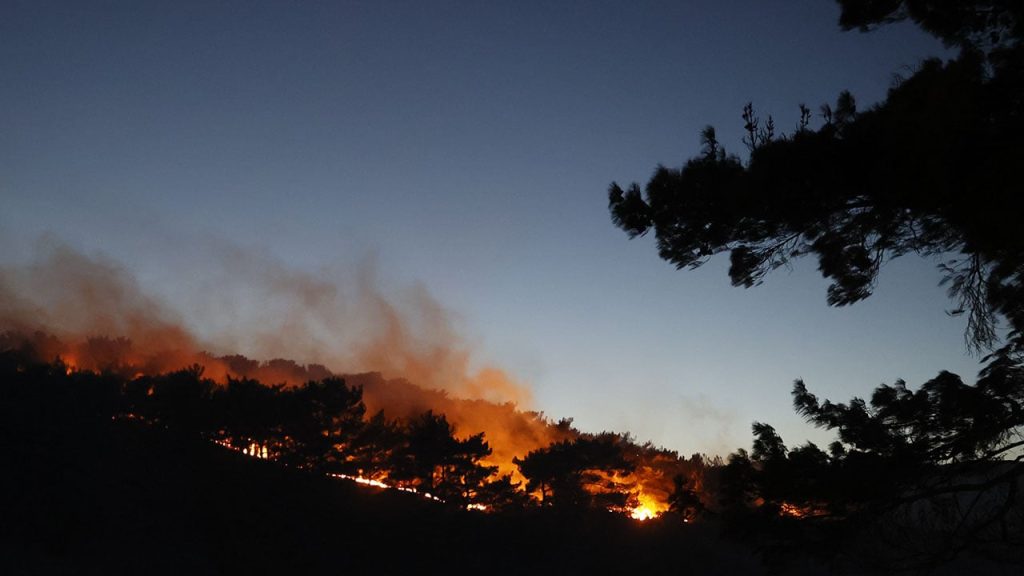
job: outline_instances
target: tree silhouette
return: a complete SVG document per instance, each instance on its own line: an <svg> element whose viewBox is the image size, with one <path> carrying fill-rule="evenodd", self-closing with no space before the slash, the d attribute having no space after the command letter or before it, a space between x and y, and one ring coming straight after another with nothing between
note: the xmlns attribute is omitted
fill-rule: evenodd
<svg viewBox="0 0 1024 576"><path fill-rule="evenodd" d="M488 511L495 512L505 512L524 509L529 505L531 500L524 490L520 490L521 483L513 481L511 474L504 474L481 485L476 489L473 499L475 503L485 506Z"/></svg>
<svg viewBox="0 0 1024 576"><path fill-rule="evenodd" d="M629 486L617 481L633 472L634 466L626 457L624 450L625 438L611 433L605 433L594 436L586 436L554 443L547 447L530 452L522 459L513 459L527 480L526 491L537 495L542 505L564 507L624 508L636 502L630 502Z"/></svg>
<svg viewBox="0 0 1024 576"><path fill-rule="evenodd" d="M673 490L670 494L668 499L669 509L680 516L685 521L691 521L699 517L706 510L697 491L694 488L689 478L682 474L678 474L673 477Z"/></svg>
<svg viewBox="0 0 1024 576"><path fill-rule="evenodd" d="M382 409L367 420L349 446L348 455L348 460L354 472L362 476L377 479L382 479L389 476L396 462L399 458L398 452L405 440L405 431L402 425L396 420L389 420Z"/></svg>
<svg viewBox="0 0 1024 576"><path fill-rule="evenodd" d="M362 390L358 387L349 388L341 378L331 377L316 381L310 381L300 387L289 389L283 399L285 406L284 433L290 442L290 449L286 454L286 462L302 467L333 472L352 472L348 459L348 448L355 440L362 429L365 406L362 402Z"/></svg>
<svg viewBox="0 0 1024 576"><path fill-rule="evenodd" d="M151 386L148 390L144 410L156 421L164 426L188 433L211 433L213 421L211 410L211 400L215 384L212 380L203 377L204 368L198 364L153 378Z"/></svg>
<svg viewBox="0 0 1024 576"><path fill-rule="evenodd" d="M914 518L905 527L924 538L932 556L1021 544L1022 516L1020 498L1024 418L1024 236L1019 168L1024 152L1024 3L1013 0L840 0L842 28L866 30L908 18L960 52L954 60L925 60L915 73L894 83L883 102L861 111L851 93L841 93L835 104L822 106L817 126L810 108L800 104L800 119L793 133L779 134L772 118L761 119L751 104L742 110L748 159L726 153L711 126L701 133L702 151L677 170L659 166L645 187L611 185L608 197L612 221L632 238L653 231L660 256L680 268L696 268L718 253L729 252L732 284L749 288L760 283L768 273L803 256L815 257L821 274L830 281L826 300L833 306L850 305L871 295L884 261L912 253L938 258L955 314L966 316L965 343L975 353L992 351L974 386L945 371L913 392L902 382L878 388L868 402L856 398L844 405L818 401L800 381L794 388L794 407L811 422L839 433L828 454L811 444L789 450L769 425L755 422L753 451L734 453L721 473L720 498L724 509L818 518L864 522L881 535L900 518ZM1000 337L999 323L1008 327L1005 340Z"/></svg>
<svg viewBox="0 0 1024 576"><path fill-rule="evenodd" d="M455 430L444 415L427 411L409 422L406 428L404 445L398 448L394 460L393 477L419 490L458 505L465 505L475 498L490 476L495 473L498 468L481 464L481 460L491 454L491 449L480 433L461 440L455 437Z"/></svg>
<svg viewBox="0 0 1024 576"><path fill-rule="evenodd" d="M246 449L253 443L266 450L269 457L279 456L284 447L285 440L283 431L284 417L281 398L283 385L266 386L254 379L248 378L235 379L229 376L226 385L218 389L215 395L216 411L221 414L227 438L235 448Z"/></svg>
<svg viewBox="0 0 1024 576"><path fill-rule="evenodd" d="M1020 225L1019 162L1024 156L1024 145L1018 135L1024 130L1024 52L1021 3L1005 0L963 2L848 1L843 1L842 26L866 29L878 24L909 17L962 51L958 58L947 63L928 59L914 75L893 85L884 102L860 112L851 93L842 93L834 107L822 106L820 128L810 129L811 112L801 104L801 120L793 134L777 136L771 116L763 123L750 105L743 112L750 157L746 163L724 151L710 126L702 132L703 152L679 169L659 167L642 192L638 183L624 189L613 182L608 193L613 222L633 237L654 231L660 256L680 268L700 266L716 253L730 252L732 284L747 287L759 284L767 273L804 255L815 256L821 274L830 280L828 303L839 307L870 296L883 262L911 252L939 257L956 314L967 314L966 341L975 350L991 349L998 341L995 321L1004 316L1018 339L1024 324L1024 236Z"/></svg>
<svg viewBox="0 0 1024 576"><path fill-rule="evenodd" d="M944 371L912 392L903 381L877 387L868 403L856 397L847 404L820 401L798 380L794 387L794 406L812 423L838 432L839 440L833 448L832 462L859 478L847 491L855 507L890 508L925 500L948 505L965 494L977 500L969 511L955 510L962 524L949 536L959 545L966 546L965 538L977 541L987 538L1024 544L1021 534L1020 501L1017 494L1024 467L1021 463L1024 438L1014 431L1024 425L1024 389L1021 385L1021 366L996 362L986 367L976 385L966 385L958 376ZM984 533L987 527L1017 522L1017 536L1010 532Z"/></svg>

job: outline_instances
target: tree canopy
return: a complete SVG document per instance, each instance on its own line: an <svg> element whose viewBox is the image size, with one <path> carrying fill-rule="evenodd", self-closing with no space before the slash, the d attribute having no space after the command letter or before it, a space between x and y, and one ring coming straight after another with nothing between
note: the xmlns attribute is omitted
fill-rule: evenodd
<svg viewBox="0 0 1024 576"><path fill-rule="evenodd" d="M635 467L626 457L624 450L627 439L611 433L606 433L594 436L585 435L574 439L554 443L546 447L532 451L523 458L514 460L523 475L527 479L526 490L539 496L540 503L548 506L573 507L624 508L636 503L630 501L630 494L616 479L631 475Z"/></svg>
<svg viewBox="0 0 1024 576"><path fill-rule="evenodd" d="M793 389L794 408L812 424L838 433L827 453L811 443L790 450L770 425L755 422L753 451L738 450L722 471L719 506L749 527L753 515L771 519L775 531L781 518L826 519L816 529L829 531L852 526L851 534L871 534L873 544L892 544L906 528L918 536L923 561L954 556L967 549L990 553L1021 549L1022 503L1018 497L1024 470L1024 234L1020 169L1024 152L1024 4L1017 0L841 0L840 27L868 31L891 22L911 20L959 52L952 60L926 59L912 75L895 82L882 102L862 110L848 91L815 114L802 103L796 130L782 135L771 116L762 119L750 103L742 110L748 158L727 153L710 125L701 132L702 151L679 168L658 167L645 186L611 184L608 195L612 221L632 238L653 232L660 257L680 268L696 268L717 254L729 253L731 283L745 288L759 284L769 272L807 255L816 259L820 273L831 282L826 296L830 305L845 306L871 296L884 262L910 253L937 258L956 313L966 316L965 342L975 352L991 352L974 386L945 371L913 391L902 381L877 387L868 401L855 397L846 404L819 400L798 380ZM999 328L1004 320L1008 331L1004 341Z"/></svg>
<svg viewBox="0 0 1024 576"><path fill-rule="evenodd" d="M679 169L658 167L642 192L638 183L624 188L614 182L609 189L609 207L614 223L633 237L654 232L660 256L680 268L699 266L718 253L729 252L732 284L747 287L759 284L767 273L802 256L815 256L821 274L830 280L828 303L842 307L870 296L884 261L910 253L939 257L956 313L967 314L967 343L976 350L988 350L998 343L997 319L1004 317L1016 337L1024 326L1024 230L1021 226L1019 162L1024 159L1024 142L1018 137L1024 127L1024 20L1022 4L1006 0L957 2L884 0L867 2L843 1L840 24L845 28L867 29L908 17L952 46L960 47L960 55L952 61L926 60L911 77L895 82L884 101L860 111L852 94L842 92L834 106L822 105L817 129L810 108L800 104L800 123L791 134L777 134L772 116L763 121L749 104L742 113L750 156L745 162L724 150L711 126L702 131L703 151Z"/></svg>

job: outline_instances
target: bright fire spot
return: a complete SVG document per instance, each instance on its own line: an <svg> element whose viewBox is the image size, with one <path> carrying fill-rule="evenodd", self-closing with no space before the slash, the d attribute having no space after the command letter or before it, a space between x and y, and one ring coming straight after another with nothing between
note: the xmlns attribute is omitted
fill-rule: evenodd
<svg viewBox="0 0 1024 576"><path fill-rule="evenodd" d="M360 476L352 476L344 474L332 473L327 474L332 477L348 480L364 485L386 489L391 488L391 486L380 481Z"/></svg>
<svg viewBox="0 0 1024 576"><path fill-rule="evenodd" d="M396 490L411 493L427 499L443 503L444 500L428 492L421 492L414 488L388 484L379 480L369 478L338 473L327 473L331 477L354 482L361 485L384 489ZM224 440L213 440L216 444L234 451L240 452L248 456L263 459L269 459L269 454L266 447L254 442L250 443L248 447L239 448ZM488 511L488 506L481 504L471 503L466 506L466 510L481 511Z"/></svg>
<svg viewBox="0 0 1024 576"><path fill-rule="evenodd" d="M261 459L268 459L268 452L266 446L262 446L257 443L253 442L247 448L243 448L242 451L244 454Z"/></svg>
<svg viewBox="0 0 1024 576"><path fill-rule="evenodd" d="M811 506L799 506L786 502L780 503L779 512L780 515L796 518L801 518L821 515L822 511Z"/></svg>
<svg viewBox="0 0 1024 576"><path fill-rule="evenodd" d="M630 510L630 517L640 521L646 521L658 517L664 510L665 506L654 498L648 495L642 493L638 495L638 506Z"/></svg>
<svg viewBox="0 0 1024 576"><path fill-rule="evenodd" d="M631 510L630 517L637 520L643 521L651 519L655 517L655 512L652 510L644 506L640 506Z"/></svg>
<svg viewBox="0 0 1024 576"><path fill-rule="evenodd" d="M58 358L64 365L66 374L70 375L77 370L77 361L73 356L69 355L63 356Z"/></svg>
<svg viewBox="0 0 1024 576"><path fill-rule="evenodd" d="M444 501L429 492L421 492L414 488L410 488L406 486L392 486L389 484L385 484L381 481L359 476L349 476L346 474L334 474L334 472L329 472L328 476L332 478L338 478L366 486L372 486L375 488L385 488L389 490L398 490L412 494L416 494L430 500L437 502L442 502Z"/></svg>

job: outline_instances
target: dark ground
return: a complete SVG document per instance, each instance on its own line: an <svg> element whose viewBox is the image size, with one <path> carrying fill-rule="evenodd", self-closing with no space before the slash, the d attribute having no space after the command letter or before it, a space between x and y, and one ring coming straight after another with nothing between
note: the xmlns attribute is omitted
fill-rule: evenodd
<svg viewBox="0 0 1024 576"><path fill-rule="evenodd" d="M685 524L672 515L644 523L603 511L560 511L536 508L516 513L490 514L455 509L402 492L369 488L242 455L191 435L112 416L120 397L116 378L92 377L70 381L30 374L11 368L0 385L0 576L31 574L411 574L589 574L784 574L795 576L840 570L847 574L890 574L901 554L884 551L876 529L848 531L838 540L817 537L798 521L757 522L754 516L724 525L717 515L694 524ZM965 553L953 559L902 573L1019 575L1021 565Z"/></svg>
<svg viewBox="0 0 1024 576"><path fill-rule="evenodd" d="M611 513L561 514L537 511L513 515L495 515L453 510L408 494L371 489L252 459L206 442L127 421L100 420L57 407L19 406L8 397L0 407L0 446L4 462L0 488L0 574L267 574L406 574L414 571L432 574L593 574L660 573L743 574L760 573L758 560L738 546L724 545L709 527L686 526L674 518L642 524Z"/></svg>

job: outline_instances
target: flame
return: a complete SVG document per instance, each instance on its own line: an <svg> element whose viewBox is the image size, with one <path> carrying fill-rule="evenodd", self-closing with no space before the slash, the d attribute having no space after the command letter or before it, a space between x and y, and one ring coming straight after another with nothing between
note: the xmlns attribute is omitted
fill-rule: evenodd
<svg viewBox="0 0 1024 576"><path fill-rule="evenodd" d="M787 502L782 502L779 507L779 515L794 518L805 518L817 516L822 516L827 514L827 510L813 505L807 505L801 506Z"/></svg>
<svg viewBox="0 0 1024 576"><path fill-rule="evenodd" d="M355 476L338 473L328 473L327 475L334 478L351 481L361 485L384 489L388 489L401 491L418 495L426 499L438 502L444 503L444 500L428 492L423 492L411 487L396 485L391 485L376 479L372 479L361 476ZM486 506L470 504L467 508L473 510L485 510Z"/></svg>
<svg viewBox="0 0 1024 576"><path fill-rule="evenodd" d="M64 365L66 374L70 375L78 370L78 363L74 355L70 354L65 354L58 357L59 362Z"/></svg>
<svg viewBox="0 0 1024 576"><path fill-rule="evenodd" d="M656 517L655 511L651 509L646 506L640 506L633 509L630 513L630 517L640 521L644 521L652 519Z"/></svg>
<svg viewBox="0 0 1024 576"><path fill-rule="evenodd" d="M638 505L630 510L630 517L639 521L645 521L659 517L663 512L667 510L667 505L650 495L640 492L637 496Z"/></svg>
<svg viewBox="0 0 1024 576"><path fill-rule="evenodd" d="M444 503L444 500L428 492L423 492L411 487L388 484L380 480L357 475L350 475L339 473L327 473L326 475L333 478L350 481L359 485L382 489L395 490L415 494L429 500ZM245 447L240 448L232 444L230 440L216 439L213 443L227 449L238 452L250 457L261 459L270 459L267 447L254 442ZM466 510L487 512L489 509L487 505L476 503L466 504Z"/></svg>
<svg viewBox="0 0 1024 576"><path fill-rule="evenodd" d="M242 452L246 455L261 459L268 459L268 452L267 447L254 442L251 442L248 447L242 449Z"/></svg>

